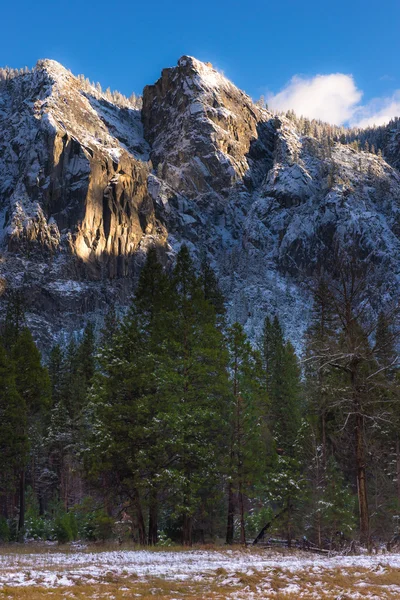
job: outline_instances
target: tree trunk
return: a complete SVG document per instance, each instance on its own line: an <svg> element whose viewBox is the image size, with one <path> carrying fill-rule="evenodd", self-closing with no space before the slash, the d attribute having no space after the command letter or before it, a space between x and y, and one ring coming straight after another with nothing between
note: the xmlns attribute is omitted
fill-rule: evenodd
<svg viewBox="0 0 400 600"><path fill-rule="evenodd" d="M19 535L23 533L25 525L25 470L22 470L20 475L19 492L19 516L18 529Z"/></svg>
<svg viewBox="0 0 400 600"><path fill-rule="evenodd" d="M369 535L369 514L368 509L367 486L366 478L365 455L363 432L363 418L359 411L356 415L355 435L356 451L357 482L357 486L359 506L360 524L360 541L365 544L368 543Z"/></svg>
<svg viewBox="0 0 400 600"><path fill-rule="evenodd" d="M239 492L238 496L240 512L240 542L242 545L246 545L245 523L244 516L244 503L242 489L242 485L240 481L239 486Z"/></svg>
<svg viewBox="0 0 400 600"><path fill-rule="evenodd" d="M147 541L146 536L145 522L144 520L143 513L140 500L139 493L136 491L134 502L136 510L137 522L139 541L140 545L145 546Z"/></svg>
<svg viewBox="0 0 400 600"><path fill-rule="evenodd" d="M321 517L319 513L318 512L317 521L317 531L318 547L321 548L322 548L322 544L321 525Z"/></svg>
<svg viewBox="0 0 400 600"><path fill-rule="evenodd" d="M185 514L183 518L183 545L186 546L192 546L192 516Z"/></svg>
<svg viewBox="0 0 400 600"><path fill-rule="evenodd" d="M322 413L321 421L322 427L322 463L324 470L326 466L326 420L325 409Z"/></svg>
<svg viewBox="0 0 400 600"><path fill-rule="evenodd" d="M157 491L153 488L150 493L149 512L148 537L148 545L156 545L158 541L158 504Z"/></svg>
<svg viewBox="0 0 400 600"><path fill-rule="evenodd" d="M291 526L291 505L290 500L289 498L287 505L288 508L287 513L287 538L288 548L291 548L292 537Z"/></svg>
<svg viewBox="0 0 400 600"><path fill-rule="evenodd" d="M227 519L226 542L228 544L232 544L234 537L234 523L235 505L235 501L232 483L230 481L228 488L228 512Z"/></svg>
<svg viewBox="0 0 400 600"><path fill-rule="evenodd" d="M400 442L399 437L397 437L396 442L396 469L397 489L397 495L398 501L400 504Z"/></svg>

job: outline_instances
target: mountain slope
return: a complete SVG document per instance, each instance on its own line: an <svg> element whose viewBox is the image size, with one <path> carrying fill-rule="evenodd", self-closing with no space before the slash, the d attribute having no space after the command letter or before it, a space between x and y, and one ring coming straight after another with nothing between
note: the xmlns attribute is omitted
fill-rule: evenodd
<svg viewBox="0 0 400 600"><path fill-rule="evenodd" d="M299 349L310 306L309 292L302 284L321 262L329 268L329 258L337 245L371 261L383 273L380 297L389 300L397 294L399 285L400 179L398 172L381 157L336 142L301 134L295 121L284 116L276 117L258 106L214 68L191 57L182 57L176 67L165 69L158 81L144 90L142 111L110 102L95 89L82 86L82 82L55 61L40 61L32 71L16 76L0 86L0 203L1 289L25 288L27 295L29 321L43 343L66 332L80 328L89 317L100 323L107 305L114 301L122 308L127 306L144 253L150 245L157 245L161 259L169 262L182 242L188 244L197 261L206 256L216 270L229 303L229 318L243 322L254 340L266 313L281 312L287 332ZM390 162L396 167L396 155Z"/></svg>

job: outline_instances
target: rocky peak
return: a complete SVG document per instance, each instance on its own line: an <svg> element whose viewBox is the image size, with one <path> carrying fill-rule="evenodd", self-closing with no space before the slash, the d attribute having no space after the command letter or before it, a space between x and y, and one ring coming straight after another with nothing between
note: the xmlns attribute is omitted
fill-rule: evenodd
<svg viewBox="0 0 400 600"><path fill-rule="evenodd" d="M266 111L256 107L248 96L237 88L227 79L209 64L203 63L191 57L183 56L176 67L163 70L161 78L152 86L147 86L144 91L142 115L146 137L152 145L151 157L157 173L170 187L203 204L214 203L228 196L232 187L246 182L251 185L259 181L260 171L264 173L271 159L274 131L270 125L271 115Z"/></svg>

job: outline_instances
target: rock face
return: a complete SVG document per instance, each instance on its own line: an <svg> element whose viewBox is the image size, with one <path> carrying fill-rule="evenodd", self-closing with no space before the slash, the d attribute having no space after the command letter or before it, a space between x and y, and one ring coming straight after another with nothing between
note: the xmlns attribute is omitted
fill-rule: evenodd
<svg viewBox="0 0 400 600"><path fill-rule="evenodd" d="M144 140L140 111L116 106L93 90L86 91L79 80L57 63L47 60L38 62L33 71L16 77L3 84L0 94L0 235L3 257L2 276L9 288L23 286L30 291L27 295L29 315L39 334L45 331L44 339L65 327L69 329L81 326L86 311L99 311L99 296L93 287L93 281L101 280L105 289L109 283L133 277L138 254L150 244L166 246L167 233L164 226L156 219L153 204L147 188L147 179L151 169L148 144ZM124 281L122 286L125 291L129 285ZM105 298L110 294L104 291Z"/></svg>
<svg viewBox="0 0 400 600"><path fill-rule="evenodd" d="M368 256L384 272L382 297L391 298L399 291L400 178L397 170L400 154L396 133L388 146L389 165L382 157L300 133L296 120L275 116L257 105L215 69L190 57L182 57L176 67L163 70L160 80L144 89L142 112L132 106L118 106L53 61L40 61L33 70L1 83L0 94L0 293L9 288L25 288L30 323L43 346L60 334L81 328L88 318L99 321L110 301L126 307L147 248L155 245L164 261L171 260L182 242L188 244L196 260L205 255L216 270L229 302L229 318L242 322L255 340L265 313L281 312L287 333L300 348L311 300L301 283L336 245L355 248L360 257Z"/></svg>
<svg viewBox="0 0 400 600"><path fill-rule="evenodd" d="M128 260L137 250L144 236L154 234L165 241L166 234L161 225L156 223L153 207L147 189L147 179L150 169L148 162L148 147L143 138L139 111L119 108L82 90L79 81L54 61L40 61L32 72L11 80L2 95L0 171L2 175L0 201L3 206L8 203L6 223L9 250L18 250L31 246L52 252L66 244L88 269L90 276L95 276L100 263L107 257L108 275L112 277L129 275Z"/></svg>
<svg viewBox="0 0 400 600"><path fill-rule="evenodd" d="M150 142L152 162L161 178L170 186L204 207L215 202L216 194L222 203L231 193L233 186L253 188L263 177L272 164L274 130L269 123L270 115L253 104L250 98L210 66L189 57L182 57L176 68L165 69L160 80L154 85L145 87L143 98L143 120L146 139Z"/></svg>

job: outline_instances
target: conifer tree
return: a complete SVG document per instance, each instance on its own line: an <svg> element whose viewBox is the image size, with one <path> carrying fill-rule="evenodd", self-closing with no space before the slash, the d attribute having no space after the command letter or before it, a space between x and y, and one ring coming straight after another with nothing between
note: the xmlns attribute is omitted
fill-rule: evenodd
<svg viewBox="0 0 400 600"><path fill-rule="evenodd" d="M48 454L48 467L52 475L53 484L52 488L56 496L67 510L69 503L69 472L72 466L74 451L74 439L75 429L74 424L75 412L72 408L76 404L73 398L77 386L74 379L76 375L75 360L71 359L72 349L75 357L76 346L69 344L67 351L63 352L61 348L57 343L52 349L50 353L48 367L52 393L52 404L50 412L45 442ZM73 373L69 371L73 364Z"/></svg>
<svg viewBox="0 0 400 600"><path fill-rule="evenodd" d="M47 370L41 363L41 356L28 328L23 328L16 340L11 352L12 360L15 366L16 382L17 390L26 407L26 416L28 427L25 433L30 441L32 451L33 441L41 435L39 431L42 426L42 414L50 408L51 388ZM20 471L20 486L19 495L20 499L19 510L19 519L18 530L22 533L24 529L25 519L25 494L26 486L25 477L27 464ZM35 476L33 471L30 476Z"/></svg>
<svg viewBox="0 0 400 600"><path fill-rule="evenodd" d="M4 331L3 342L7 351L11 351L18 338L22 331L26 327L25 310L25 304L23 294L18 290L14 291L11 291L7 300L6 313L4 325Z"/></svg>
<svg viewBox="0 0 400 600"><path fill-rule="evenodd" d="M398 369L399 365L399 359L396 350L397 334L393 321L397 320L395 314L389 315L381 311L378 316L376 326L375 343L373 349L380 371L378 380L383 406L389 418L387 418L388 424L382 425L377 423L376 432L380 431L380 449L376 448L376 452L380 459L388 453L388 446L394 459L394 468L386 469L391 480L395 483L397 500L395 504L398 512L400 505L400 436L399 432L400 420L399 400L400 396L399 377ZM380 479L379 488L383 488L381 464L379 459L375 465Z"/></svg>
<svg viewBox="0 0 400 600"><path fill-rule="evenodd" d="M6 518L11 516L8 512L8 498L14 494L18 485L18 473L22 472L26 464L29 448L29 442L27 432L27 413L24 398L19 395L16 384L14 364L10 360L2 346L0 346L0 489L1 511Z"/></svg>
<svg viewBox="0 0 400 600"><path fill-rule="evenodd" d="M210 475L215 469L217 442L223 428L218 410L227 388L221 389L220 379L227 383L222 335L217 328L214 308L205 298L188 253L185 247L179 254L172 282L166 277L154 251L150 252L141 274L132 309L122 324L110 347L100 353L100 370L94 393L99 395L98 411L104 434L107 438L107 450L104 458L123 484L120 488L131 500L135 508L141 544L146 542L143 497L148 496L149 514L148 541L154 544L157 540L157 510L159 490L169 484L168 494L175 504L175 516L182 518L184 542L190 544L193 514L199 505L201 488L210 482Z"/></svg>
<svg viewBox="0 0 400 600"><path fill-rule="evenodd" d="M176 473L177 511L182 515L182 541L189 546L192 542L193 517L199 504L199 493L202 487L216 477L224 450L226 427L228 385L227 372L227 355L222 334L217 325L215 310L212 304L205 298L201 283L194 273L194 268L187 248L183 246L178 255L173 275L173 283L175 295L175 305L174 312L175 326L171 337L173 357L175 366L170 378L169 389L175 410L175 438L177 442L176 451L179 458L175 464Z"/></svg>
<svg viewBox="0 0 400 600"><path fill-rule="evenodd" d="M294 349L290 342L285 342L281 326L277 317L271 322L267 316L265 321L262 342L262 347L267 389L270 400L270 410L271 426L277 445L290 454L297 435L300 424L301 413L300 406L300 371Z"/></svg>
<svg viewBox="0 0 400 600"><path fill-rule="evenodd" d="M301 424L300 383L300 370L294 349L290 342L285 342L279 320L276 315L272 323L268 317L265 321L262 342L263 357L270 408L269 415L271 431L274 439L277 453L275 468L270 477L270 493L281 505L281 509L284 513L284 525L286 530L289 547L292 539L292 510L294 503L300 492L298 484L300 464L298 457L298 436Z"/></svg>
<svg viewBox="0 0 400 600"><path fill-rule="evenodd" d="M52 401L53 405L58 403L60 401L62 392L62 376L63 354L62 350L59 344L57 344L51 349L50 353L48 365L48 369L50 380Z"/></svg>
<svg viewBox="0 0 400 600"><path fill-rule="evenodd" d="M90 321L86 326L80 343L77 352L77 361L78 365L77 370L81 380L86 392L92 381L95 370L95 333L93 324Z"/></svg>
<svg viewBox="0 0 400 600"><path fill-rule="evenodd" d="M321 446L321 468L324 469L327 457L327 449L329 432L328 428L334 417L334 403L335 389L340 382L338 377L326 363L325 352L327 347L333 348L337 342L338 319L335 313L334 299L326 279L322 274L315 284L314 298L310 325L306 333L305 346L305 367L307 398L309 416L316 419L317 429L316 427L317 444Z"/></svg>
<svg viewBox="0 0 400 600"><path fill-rule="evenodd" d="M119 320L114 305L111 305L105 316L104 321L103 327L101 331L99 347L111 346L114 336L117 332L119 325Z"/></svg>
<svg viewBox="0 0 400 600"><path fill-rule="evenodd" d="M367 451L367 437L372 431L371 425L379 422L380 418L382 399L381 392L377 385L381 371L378 367L374 350L370 345L366 325L369 321L370 307L367 295L368 265L337 252L335 256L334 268L335 278L329 282L336 317L341 329L336 343L331 343L322 348L319 356L330 369L341 373L341 385L337 387L335 404L342 421L341 431L352 431L354 438L346 443L346 447L352 449L358 498L360 525L360 538L363 543L368 543L370 530L367 477L368 464Z"/></svg>
<svg viewBox="0 0 400 600"><path fill-rule="evenodd" d="M240 540L241 544L246 544L245 519L245 496L251 497L256 487L263 480L267 464L267 399L260 355L253 350L241 325L236 322L228 331L228 345L230 357L231 387L230 442L230 449L228 479L228 515L226 541L230 545L234 538L235 497L236 495L240 522Z"/></svg>
<svg viewBox="0 0 400 600"><path fill-rule="evenodd" d="M149 544L156 544L158 539L158 509L160 489L167 483L161 473L163 466L169 461L166 425L168 421L169 403L164 387L160 385L160 379L170 367L170 359L168 353L168 340L173 324L171 318L172 291L170 282L158 260L157 253L153 247L148 253L147 259L140 276L131 313L131 317L136 323L140 337L140 348L138 359L143 380L142 394L148 406L148 458L146 471L147 489L149 500L148 540Z"/></svg>
<svg viewBox="0 0 400 600"><path fill-rule="evenodd" d="M203 288L204 297L214 308L218 320L222 320L226 312L224 297L219 287L215 273L206 260L203 259L201 266L200 282Z"/></svg>

